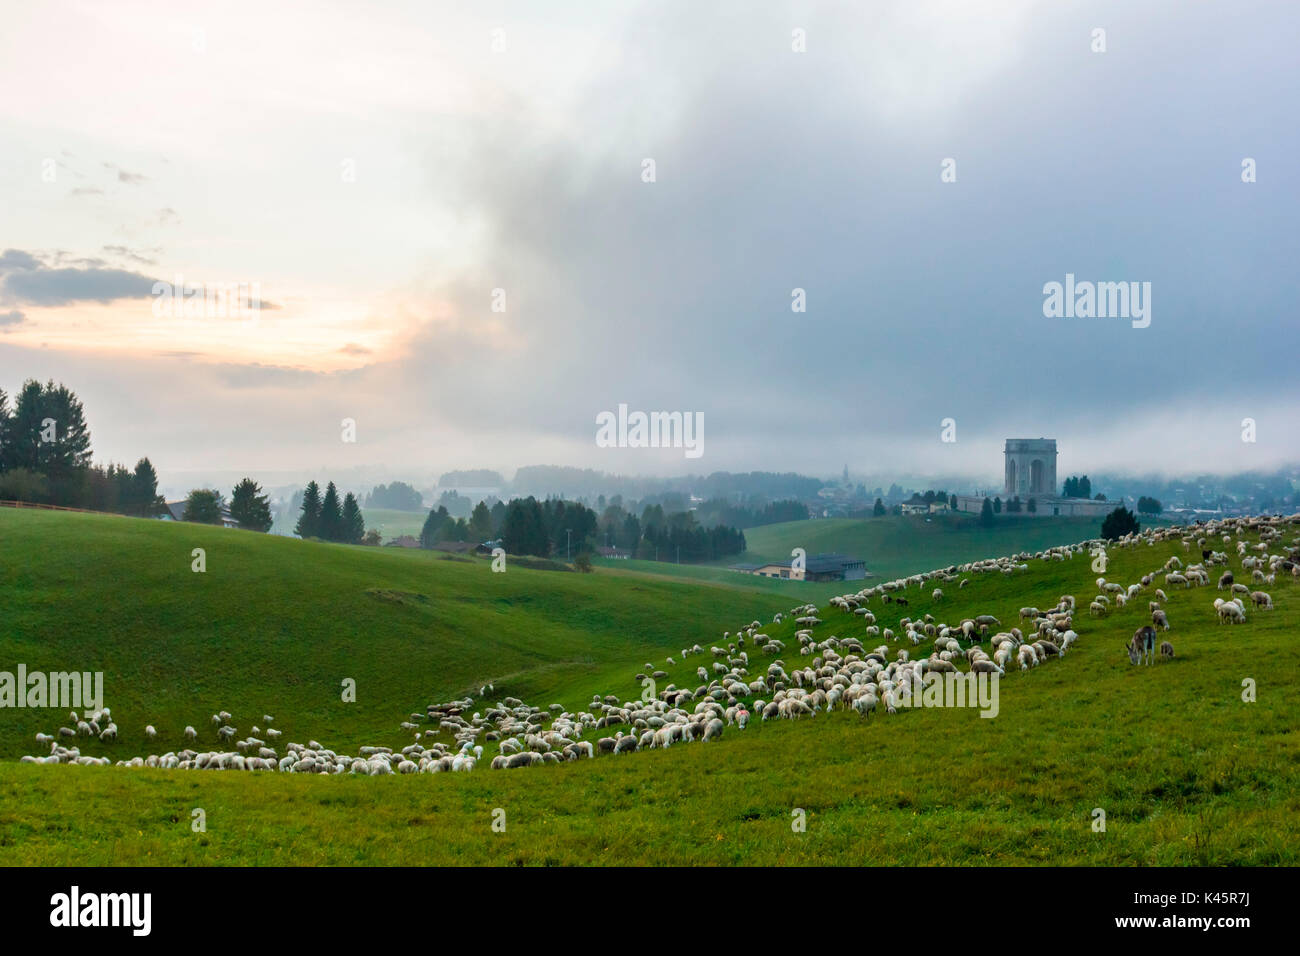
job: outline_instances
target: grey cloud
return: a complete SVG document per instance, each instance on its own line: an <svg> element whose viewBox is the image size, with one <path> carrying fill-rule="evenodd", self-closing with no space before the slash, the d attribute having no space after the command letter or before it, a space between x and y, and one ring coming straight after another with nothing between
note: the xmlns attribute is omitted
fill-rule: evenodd
<svg viewBox="0 0 1300 956"><path fill-rule="evenodd" d="M12 270L23 270L40 268L43 263L31 254L21 250L13 249L6 249L0 255L0 275Z"/></svg>
<svg viewBox="0 0 1300 956"><path fill-rule="evenodd" d="M1296 24L1297 14L1264 4L1226 25L1208 8L1188 18L1165 4L1137 10L1114 4L1094 12L1137 53L1096 57L1086 49L1090 26L1072 9L1033 7L1005 63L979 82L955 86L946 103L894 117L879 107L890 91L868 68L871 30L850 10L810 35L821 47L793 67L772 64L767 21L730 21L726 32L628 28L642 74L677 86L671 121L651 139L624 119L632 70L597 79L564 137L540 137L525 106L475 121L473 164L452 176L431 156L431 188L492 230L494 262L443 287L467 322L484 314L488 288L506 286L512 303L503 321L527 348L492 358L499 388L477 397L472 413L488 428L522 421L557 440L585 436L595 411L623 401L713 414L713 440L778 464L794 449L813 449L824 463L907 456L905 442L929 443L943 417L957 416L963 434L1001 436L1014 421L1025 433L1103 432L1214 403L1228 380L1247 404L1300 396L1289 368L1298 343L1295 325L1277 323L1294 300L1295 192L1239 183L1236 153L1291 156L1300 146L1293 124L1276 121L1296 95L1296 72L1279 37ZM1153 326L1138 331L1122 320L1044 318L1042 285L1070 272L1087 279L1153 282ZM1240 96L1215 124L1174 122L1174 117L1229 99L1201 62L1204 36L1214 36L1215 55L1237 65ZM448 407L476 372L449 365L417 386ZM411 359L419 367L453 354L464 335L431 328ZM939 47L917 50L914 70L941 69L946 53ZM959 181L941 185L940 162L955 155ZM640 160L657 160L658 182L640 182ZM808 312L790 312L795 287L807 290ZM647 17L672 19L671 9L655 8Z"/></svg>
<svg viewBox="0 0 1300 956"><path fill-rule="evenodd" d="M154 279L140 274L123 270L93 267L81 268L49 268L42 265L35 268L14 269L4 272L0 284L0 300L21 305L54 307L87 301L107 303L122 299L150 297Z"/></svg>
<svg viewBox="0 0 1300 956"><path fill-rule="evenodd" d="M0 326L16 325L25 321L25 314L17 309L5 312L0 312Z"/></svg>

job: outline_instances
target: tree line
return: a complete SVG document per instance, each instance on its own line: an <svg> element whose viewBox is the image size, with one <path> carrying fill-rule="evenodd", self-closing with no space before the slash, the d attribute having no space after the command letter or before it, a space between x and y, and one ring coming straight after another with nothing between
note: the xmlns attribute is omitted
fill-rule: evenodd
<svg viewBox="0 0 1300 956"><path fill-rule="evenodd" d="M154 516L165 506L157 490L157 472L147 457L139 459L132 470L121 464L94 465L92 461L91 437L82 403L70 389L51 380L44 384L29 378L14 397L11 409L9 396L0 388L0 499L39 503L140 516Z"/></svg>
<svg viewBox="0 0 1300 956"><path fill-rule="evenodd" d="M408 511L420 511L424 506L423 495L411 485L401 481L395 481L388 485L382 484L375 486L366 498L364 507Z"/></svg>
<svg viewBox="0 0 1300 956"><path fill-rule="evenodd" d="M532 496L491 504L479 500L467 518L453 516L442 503L429 510L419 536L420 547L432 548L443 542L483 543L495 540L509 554L587 561L600 546L616 547L642 559L691 562L714 560L739 553L746 548L743 532L730 525L703 526L692 511L668 512L661 504L647 505L639 517L626 511L618 498L600 514L583 503L557 498L538 499Z"/></svg>

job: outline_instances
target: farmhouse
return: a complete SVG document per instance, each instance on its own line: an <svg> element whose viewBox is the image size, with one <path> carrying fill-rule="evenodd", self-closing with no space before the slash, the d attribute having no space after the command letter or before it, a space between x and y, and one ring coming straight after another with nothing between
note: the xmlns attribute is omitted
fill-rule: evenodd
<svg viewBox="0 0 1300 956"><path fill-rule="evenodd" d="M158 515L159 520L172 521L183 521L186 508L187 500L165 502L166 510ZM235 528L239 527L239 521L231 516L228 506L222 505L220 510L222 527Z"/></svg>
<svg viewBox="0 0 1300 956"><path fill-rule="evenodd" d="M867 576L864 562L858 558L832 553L827 553L806 557L803 569L795 569L791 561L758 565L733 565L731 569L766 577L793 580L821 581L860 580Z"/></svg>

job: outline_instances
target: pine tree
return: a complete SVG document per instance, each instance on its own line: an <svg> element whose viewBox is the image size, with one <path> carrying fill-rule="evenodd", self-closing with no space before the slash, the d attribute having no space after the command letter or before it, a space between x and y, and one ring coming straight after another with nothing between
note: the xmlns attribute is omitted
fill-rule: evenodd
<svg viewBox="0 0 1300 956"><path fill-rule="evenodd" d="M548 557L550 552L550 543L541 506L533 496L526 499L515 499L510 502L502 529L503 548L510 554Z"/></svg>
<svg viewBox="0 0 1300 956"><path fill-rule="evenodd" d="M980 515L980 522L983 527L991 527L994 523L994 512L992 504L988 498L984 498Z"/></svg>
<svg viewBox="0 0 1300 956"><path fill-rule="evenodd" d="M10 466L8 461L9 445L9 438L11 426L11 417L8 405L8 397L4 390L0 387L0 473L7 471Z"/></svg>
<svg viewBox="0 0 1300 956"><path fill-rule="evenodd" d="M491 514L484 501L480 501L475 507L471 515L468 527L468 538L476 542L482 542L488 540L492 533L492 523Z"/></svg>
<svg viewBox="0 0 1300 956"><path fill-rule="evenodd" d="M241 528L261 532L269 531L273 520L267 496L261 494L261 487L250 478L244 478L232 491L230 509L231 517L239 522Z"/></svg>
<svg viewBox="0 0 1300 956"><path fill-rule="evenodd" d="M365 526L363 516L353 493L349 492L345 497L342 509L342 540L351 544L360 544L365 534Z"/></svg>
<svg viewBox="0 0 1300 956"><path fill-rule="evenodd" d="M149 516L157 514L165 504L157 492L157 473L149 459L145 457L138 461L132 474L130 499L131 513Z"/></svg>
<svg viewBox="0 0 1300 956"><path fill-rule="evenodd" d="M75 505L83 493L91 460L90 437L81 402L65 385L56 386L52 380L44 386L34 380L27 380L16 398L13 412L7 425L8 439L4 453L6 468L26 468L45 476L54 504Z"/></svg>
<svg viewBox="0 0 1300 956"><path fill-rule="evenodd" d="M422 548L429 549L441 539L440 534L445 523L449 520L450 516L445 507L441 505L435 508L431 508L423 525L420 536L420 544Z"/></svg>
<svg viewBox="0 0 1300 956"><path fill-rule="evenodd" d="M878 517L885 515L886 511L885 507L881 498L877 497L873 509L873 515Z"/></svg>
<svg viewBox="0 0 1300 956"><path fill-rule="evenodd" d="M1140 529L1140 524L1135 515L1124 506L1120 506L1113 511L1104 519L1101 530L1101 536L1108 540L1116 540L1128 534L1136 534Z"/></svg>
<svg viewBox="0 0 1300 956"><path fill-rule="evenodd" d="M343 540L343 520L341 506L338 491L332 480L327 486L326 492L321 504L320 523L320 537L327 541L338 541Z"/></svg>
<svg viewBox="0 0 1300 956"><path fill-rule="evenodd" d="M306 487L303 492L300 516L294 532L301 538L321 537L321 521L322 503L318 484L313 479Z"/></svg>

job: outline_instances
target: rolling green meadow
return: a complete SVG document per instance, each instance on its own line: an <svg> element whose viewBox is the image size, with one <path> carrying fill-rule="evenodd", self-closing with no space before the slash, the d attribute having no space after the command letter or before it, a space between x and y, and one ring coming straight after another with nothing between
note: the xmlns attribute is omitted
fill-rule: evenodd
<svg viewBox="0 0 1300 956"><path fill-rule="evenodd" d="M1123 644L1147 618L1146 595L1100 619L1087 616L1097 576L1084 556L1056 563L1030 558L1023 573L964 575L969 585L945 584L942 601L909 587L909 607L870 602L882 628L929 612L942 623L990 612L1010 627L1021 605L1052 606L1063 593L1077 596L1079 642L1066 656L1002 679L999 716L983 720L974 709L880 711L866 718L848 711L727 728L720 741L508 771L479 768L470 773L368 777L33 765L17 758L45 752L32 736L68 723L62 710L0 709L0 864L323 865L879 864L1295 865L1300 837L1300 744L1296 741L1300 584L1287 575L1268 587L1277 609L1248 612L1245 625L1218 625L1211 588L1166 589L1176 658L1147 667L1131 667ZM635 699L646 662L691 688L710 645L754 619L787 645L784 661L802 666L791 620L769 625L775 613L812 599L820 608L816 638L862 636L863 622L826 604L825 597L861 588L861 582L791 588L718 569L692 576L650 573L637 562L612 562L589 574L513 566L497 575L484 560L401 549L347 547L202 526L116 517L0 510L0 670L102 670L119 740L81 744L84 753L120 759L182 748L184 725L198 727L200 747L217 746L208 715L228 709L242 732L268 712L289 742L316 739L341 752L365 744L403 747L412 737L397 725L426 706L495 685L483 705L510 694L543 707L585 708L596 693ZM1086 529L1026 527L1053 540L969 537L969 553L957 555L917 532L915 560L900 542L896 558L912 571L1093 537L1096 523ZM1196 560L1176 541L1111 550L1106 579L1128 585L1175 555ZM846 551L829 519L789 547ZM749 547L789 552L781 526L753 531ZM206 572L191 571L193 548L205 549ZM206 812L207 832L190 830L193 809ZM343 679L356 680L356 702L342 701ZM751 648L751 676L771 660ZM681 661L680 649L698 643L706 654ZM794 810L806 812L806 832L791 828ZM1105 810L1106 831L1093 830L1094 809ZM1243 701L1245 679L1255 681L1257 700Z"/></svg>
<svg viewBox="0 0 1300 956"><path fill-rule="evenodd" d="M1099 534L1102 519L1050 516L998 515L992 528L982 527L976 514L942 513L933 515L888 515L877 518L829 518L771 524L746 530L747 551L739 560L754 563L789 560L792 548L801 547L810 555L825 552L849 554L865 559L868 571L878 578L889 579L989 557L996 557L1024 550L1035 551L1047 547L1094 538ZM1144 518L1144 529L1150 522Z"/></svg>

